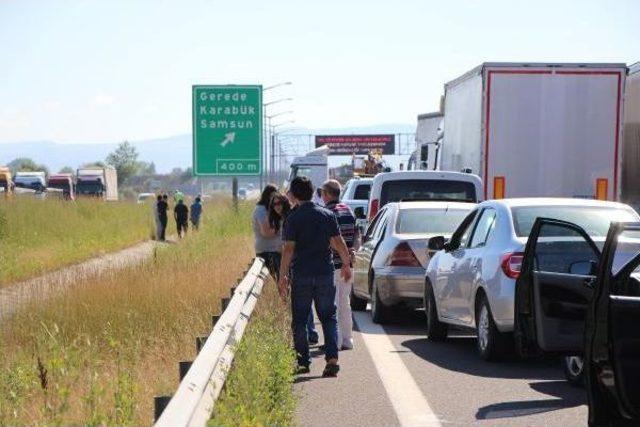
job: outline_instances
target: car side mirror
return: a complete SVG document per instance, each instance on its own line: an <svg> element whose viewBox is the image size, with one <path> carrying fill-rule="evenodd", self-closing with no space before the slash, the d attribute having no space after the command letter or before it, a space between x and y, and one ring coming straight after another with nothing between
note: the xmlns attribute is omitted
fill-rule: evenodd
<svg viewBox="0 0 640 427"><path fill-rule="evenodd" d="M434 251L438 251L444 249L445 249L446 243L444 236L437 236L430 238L428 241L428 246L429 250Z"/></svg>
<svg viewBox="0 0 640 427"><path fill-rule="evenodd" d="M591 276L596 275L597 269L597 263L591 259L587 261L580 261L574 262L569 265L569 273L579 275L589 275Z"/></svg>
<svg viewBox="0 0 640 427"><path fill-rule="evenodd" d="M354 215L356 219L366 219L366 215L364 211L364 207L363 207L359 206L361 207L356 207L354 210Z"/></svg>

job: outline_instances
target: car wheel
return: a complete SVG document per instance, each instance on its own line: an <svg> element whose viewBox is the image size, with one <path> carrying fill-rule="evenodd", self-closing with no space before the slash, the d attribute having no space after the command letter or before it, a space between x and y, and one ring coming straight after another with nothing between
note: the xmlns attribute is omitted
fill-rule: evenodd
<svg viewBox="0 0 640 427"><path fill-rule="evenodd" d="M392 307L387 306L380 300L378 289L377 282L374 277L372 280L371 305L371 313L373 322L379 324L383 324L388 323L392 315Z"/></svg>
<svg viewBox="0 0 640 427"><path fill-rule="evenodd" d="M353 311L365 311L367 306L367 300L359 297L355 295L353 289L352 289L350 293L350 306Z"/></svg>
<svg viewBox="0 0 640 427"><path fill-rule="evenodd" d="M584 387L584 367L583 358L579 356L569 356L563 358L563 367L566 379L570 385L578 387Z"/></svg>
<svg viewBox="0 0 640 427"><path fill-rule="evenodd" d="M438 320L436 302L433 290L430 282L426 280L424 294L424 304L426 319L426 333L428 341L443 341L447 338L448 328L447 324L443 323Z"/></svg>
<svg viewBox="0 0 640 427"><path fill-rule="evenodd" d="M493 319L487 298L482 296L476 311L476 316L477 348L480 355L484 360L491 361L496 361L502 359L508 355L513 351L514 347L511 343L512 334L506 334L500 333Z"/></svg>

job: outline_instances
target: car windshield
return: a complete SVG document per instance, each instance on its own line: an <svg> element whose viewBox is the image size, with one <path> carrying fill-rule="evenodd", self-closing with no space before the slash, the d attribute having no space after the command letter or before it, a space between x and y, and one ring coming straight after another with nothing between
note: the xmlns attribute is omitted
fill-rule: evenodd
<svg viewBox="0 0 640 427"><path fill-rule="evenodd" d="M381 189L380 206L393 202L414 200L429 201L445 201L476 202L476 194L474 184L470 182L447 180L406 179L408 180L393 180L384 182Z"/></svg>
<svg viewBox="0 0 640 427"><path fill-rule="evenodd" d="M619 208L603 207L577 206L527 206L525 207L513 207L512 210L515 232L518 237L528 237L535 221L539 217L556 219L573 223L583 228L588 235L592 238L605 237L609 228L611 222L631 222L638 221L638 216L633 211Z"/></svg>
<svg viewBox="0 0 640 427"><path fill-rule="evenodd" d="M401 209L396 224L396 233L401 234L419 234L450 235L456 229L469 212L468 210L458 209Z"/></svg>
<svg viewBox="0 0 640 427"><path fill-rule="evenodd" d="M371 188L371 184L355 184L358 186L356 186L353 198L355 200L368 200Z"/></svg>

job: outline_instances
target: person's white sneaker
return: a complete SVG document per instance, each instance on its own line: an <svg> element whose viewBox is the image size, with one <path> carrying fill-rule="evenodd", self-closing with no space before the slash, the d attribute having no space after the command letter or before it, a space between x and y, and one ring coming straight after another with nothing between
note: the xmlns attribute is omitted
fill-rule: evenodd
<svg viewBox="0 0 640 427"><path fill-rule="evenodd" d="M351 350L354 348L353 341L352 339L344 341L343 342L341 348L341 350Z"/></svg>

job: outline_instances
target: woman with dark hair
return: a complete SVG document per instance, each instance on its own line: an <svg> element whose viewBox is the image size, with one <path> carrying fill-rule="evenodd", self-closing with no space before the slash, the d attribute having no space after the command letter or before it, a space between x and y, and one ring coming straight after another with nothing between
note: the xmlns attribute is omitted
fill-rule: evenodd
<svg viewBox="0 0 640 427"><path fill-rule="evenodd" d="M269 204L268 219L267 223L263 225L263 231L267 233L273 233L281 239L283 225L291 209L288 198L280 193L274 193ZM271 260L273 262L268 266L273 277L278 281L281 256L281 245L276 256L274 253Z"/></svg>
<svg viewBox="0 0 640 427"><path fill-rule="evenodd" d="M262 191L260 198L253 212L252 227L253 225L255 248L256 256L263 258L269 268L274 262L274 258L277 258L279 264L282 242L279 234L269 227L269 216L268 211L270 202L272 197L277 191L276 185L271 184L267 184Z"/></svg>

